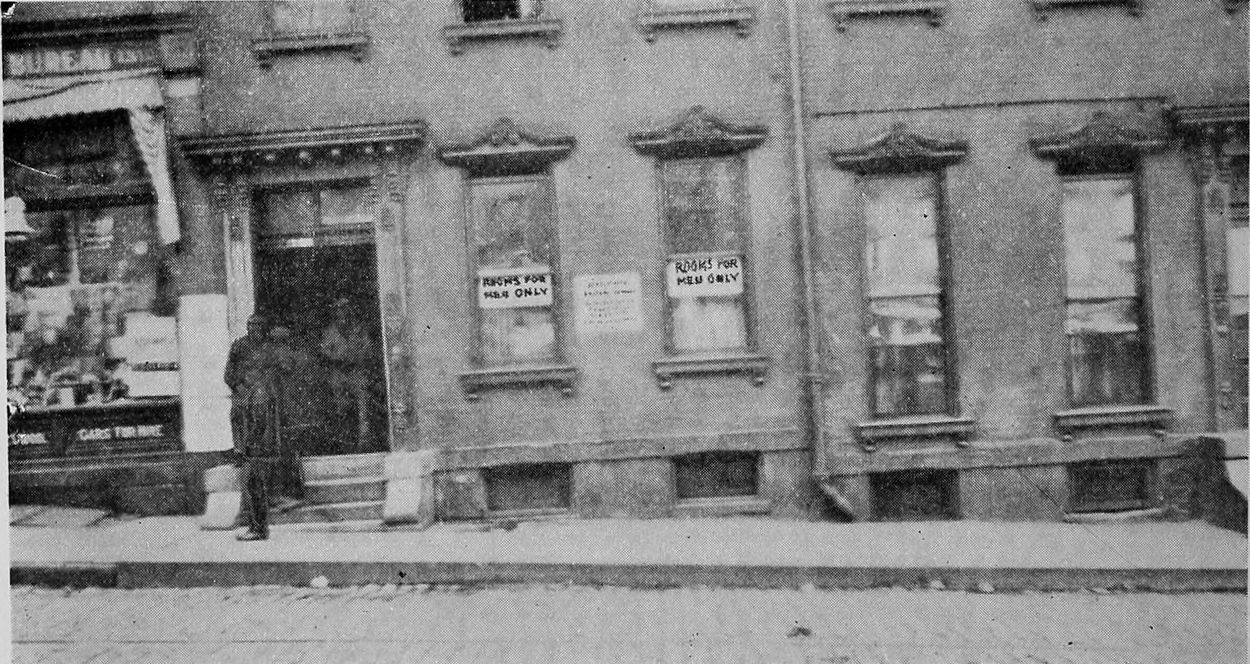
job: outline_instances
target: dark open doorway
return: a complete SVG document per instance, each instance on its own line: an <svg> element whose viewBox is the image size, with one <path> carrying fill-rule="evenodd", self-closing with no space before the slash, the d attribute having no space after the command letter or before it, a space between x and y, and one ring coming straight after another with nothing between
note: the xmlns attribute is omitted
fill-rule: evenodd
<svg viewBox="0 0 1250 664"><path fill-rule="evenodd" d="M290 329L292 344L304 361L286 388L290 414L284 419L284 431L305 455L379 452L387 449L386 390L383 367L374 244L370 243L331 246L264 248L257 252L256 308L276 324Z"/></svg>

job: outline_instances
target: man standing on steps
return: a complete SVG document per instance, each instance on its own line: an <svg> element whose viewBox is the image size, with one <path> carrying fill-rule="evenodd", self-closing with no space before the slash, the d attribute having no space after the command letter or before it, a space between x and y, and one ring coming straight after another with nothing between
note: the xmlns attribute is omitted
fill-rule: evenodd
<svg viewBox="0 0 1250 664"><path fill-rule="evenodd" d="M244 541L265 540L268 536L268 491L276 460L280 454L280 435L274 366L270 354L272 346L266 343L268 324L264 317L255 315L248 319L246 335L233 343L228 356L224 379L231 392L231 427L237 463L242 466L243 510L246 516L247 530L237 535L237 539Z"/></svg>

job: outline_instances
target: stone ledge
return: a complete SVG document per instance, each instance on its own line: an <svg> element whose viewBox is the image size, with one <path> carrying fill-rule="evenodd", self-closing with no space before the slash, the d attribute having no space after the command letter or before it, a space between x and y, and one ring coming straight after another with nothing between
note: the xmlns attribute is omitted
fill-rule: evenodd
<svg viewBox="0 0 1250 664"><path fill-rule="evenodd" d="M861 423L856 426L857 436L869 452L881 441L897 439L919 439L945 437L954 439L962 446L976 431L976 422L972 418L944 415L931 415L894 418Z"/></svg>
<svg viewBox="0 0 1250 664"><path fill-rule="evenodd" d="M485 41L502 39L535 38L545 41L548 48L554 49L559 43L559 39L563 29L563 21L559 19L532 18L457 24L445 26L443 32L451 53L457 56L464 51L465 43L471 41Z"/></svg>
<svg viewBox="0 0 1250 664"><path fill-rule="evenodd" d="M697 518L743 515L765 515L771 513L772 509L771 501L755 496L737 496L731 497L688 499L682 499L675 502L672 509L675 516Z"/></svg>
<svg viewBox="0 0 1250 664"><path fill-rule="evenodd" d="M763 355L751 353L734 353L732 354L702 355L672 357L654 361L652 366L660 388L669 389L675 376L688 376L714 374L746 373L750 375L755 386L763 385L771 359Z"/></svg>
<svg viewBox="0 0 1250 664"><path fill-rule="evenodd" d="M440 451L440 460L437 470L444 471L529 463L571 463L646 458L656 458L711 451L744 451L777 452L809 449L797 428L780 429L753 430L700 435L628 439L608 441L584 441L445 448Z"/></svg>
<svg viewBox="0 0 1250 664"><path fill-rule="evenodd" d="M369 37L366 33L353 32L334 35L279 35L268 38L254 40L252 44L253 53L262 67L269 67L274 56L286 54L295 54L305 52L330 51L348 51L355 60L362 61L370 41Z"/></svg>
<svg viewBox="0 0 1250 664"><path fill-rule="evenodd" d="M1040 21L1048 18L1048 12L1056 9L1102 5L1117 5L1125 7L1128 13L1133 16L1140 15L1140 0L1031 0L1032 6Z"/></svg>
<svg viewBox="0 0 1250 664"><path fill-rule="evenodd" d="M480 369L467 371L460 374L459 378L467 399L472 401L478 399L482 390L493 388L540 385L549 384L557 386L564 396L572 396L574 383L579 373L577 368L571 365L561 364L559 365L524 366L490 369Z"/></svg>
<svg viewBox="0 0 1250 664"><path fill-rule="evenodd" d="M934 27L939 27L943 22L948 6L948 0L828 0L828 6L835 21L837 32L845 32L849 18L865 16L870 17L911 14L922 15Z"/></svg>
<svg viewBox="0 0 1250 664"><path fill-rule="evenodd" d="M1070 435L1076 431L1084 429L1112 427L1146 427L1165 429L1172 423L1172 412L1170 408L1157 405L1128 405L1079 408L1056 412L1054 418L1056 428L1064 435Z"/></svg>
<svg viewBox="0 0 1250 664"><path fill-rule="evenodd" d="M741 6L730 6L718 8L667 11L663 10L652 10L638 16L637 21L645 39L649 42L655 42L657 31L661 29L685 29L698 27L723 25L732 26L740 37L748 37L755 20L754 8Z"/></svg>
<svg viewBox="0 0 1250 664"><path fill-rule="evenodd" d="M828 476L841 476L915 469L953 469L998 468L1018 466L1064 465L1077 462L1109 459L1162 458L1185 456L1190 452L1190 442L1203 434L1158 436L1143 435L1090 438L1074 442L1065 442L1051 438L1039 438L1014 441L974 441L966 448L937 447L918 450L882 450L871 454L860 451L833 453L828 460Z"/></svg>

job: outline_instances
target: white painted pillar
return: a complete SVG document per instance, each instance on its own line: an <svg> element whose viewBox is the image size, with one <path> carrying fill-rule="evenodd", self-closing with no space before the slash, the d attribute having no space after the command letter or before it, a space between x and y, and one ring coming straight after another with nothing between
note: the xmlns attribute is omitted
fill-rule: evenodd
<svg viewBox="0 0 1250 664"><path fill-rule="evenodd" d="M232 447L229 417L230 395L223 377L230 344L228 328L228 303L226 294L198 294L181 296L179 300L178 332L181 378L182 438L187 452L205 452L227 450Z"/></svg>

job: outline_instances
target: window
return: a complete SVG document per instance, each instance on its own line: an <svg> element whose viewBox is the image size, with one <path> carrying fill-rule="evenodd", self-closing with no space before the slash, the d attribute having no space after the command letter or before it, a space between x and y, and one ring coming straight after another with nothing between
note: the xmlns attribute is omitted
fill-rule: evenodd
<svg viewBox="0 0 1250 664"><path fill-rule="evenodd" d="M756 496L758 489L757 469L759 464L758 453L748 452L707 452L674 458L676 495L679 500L729 497Z"/></svg>
<svg viewBox="0 0 1250 664"><path fill-rule="evenodd" d="M666 161L661 164L664 205L663 217L669 253L665 270L669 305L671 350L677 353L745 349L748 345L747 305L744 284L746 276L746 233L743 209L743 161L736 157L714 159L691 159Z"/></svg>
<svg viewBox="0 0 1250 664"><path fill-rule="evenodd" d="M258 192L256 202L261 225L258 229L262 245L271 248L280 248L312 238L318 244L352 243L372 238L375 211L367 181L344 181L311 186L289 187Z"/></svg>
<svg viewBox="0 0 1250 664"><path fill-rule="evenodd" d="M539 14L541 6L540 0L462 0L463 20L468 23L536 18Z"/></svg>
<svg viewBox="0 0 1250 664"><path fill-rule="evenodd" d="M558 358L557 321L554 313L555 293L556 231L552 213L549 178L543 176L473 179L469 184L476 302L478 311L480 361L488 367L553 360Z"/></svg>
<svg viewBox="0 0 1250 664"><path fill-rule="evenodd" d="M943 309L942 265L939 238L939 180L934 173L868 176L863 180L867 231L865 254L873 411L875 416L893 416L946 413L950 406Z"/></svg>
<svg viewBox="0 0 1250 664"><path fill-rule="evenodd" d="M907 470L870 474L869 478L872 500L872 511L875 518L881 520L903 520L958 519L960 510L958 486L958 472L951 470Z"/></svg>
<svg viewBox="0 0 1250 664"><path fill-rule="evenodd" d="M492 512L520 511L525 510L544 511L567 510L571 504L572 474L570 464L552 463L509 466L486 469L482 471L488 510Z"/></svg>
<svg viewBox="0 0 1250 664"><path fill-rule="evenodd" d="M278 1L273 4L272 17L275 33L290 35L333 35L350 33L353 28L352 5L346 1L325 0L305 1Z"/></svg>
<svg viewBox="0 0 1250 664"><path fill-rule="evenodd" d="M1131 171L1087 175L1069 170L1062 183L1067 282L1066 305L1066 328L1069 345L1069 394L1073 406L1134 405L1147 400L1147 377L1139 284L1139 264L1134 179Z"/></svg>
<svg viewBox="0 0 1250 664"><path fill-rule="evenodd" d="M1069 477L1071 488L1070 511L1075 512L1107 512L1147 508L1151 502L1154 462L1147 459L1131 459L1127 460L1102 460L1069 465Z"/></svg>

